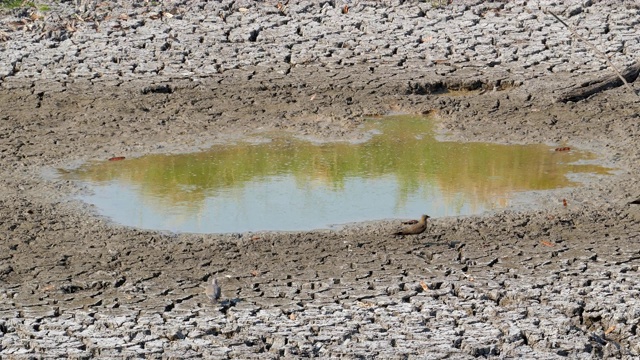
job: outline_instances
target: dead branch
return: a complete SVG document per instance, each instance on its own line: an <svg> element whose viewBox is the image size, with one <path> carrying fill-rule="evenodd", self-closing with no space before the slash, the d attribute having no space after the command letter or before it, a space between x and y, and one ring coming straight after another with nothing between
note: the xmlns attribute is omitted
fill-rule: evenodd
<svg viewBox="0 0 640 360"><path fill-rule="evenodd" d="M639 96L628 83L626 77L622 75L615 65L611 62L608 56L599 50L592 44L586 39L579 34L571 27L557 16L556 14L549 10L544 9L544 12L550 14L558 21L568 29L573 35L581 40L588 46L597 54L604 59L607 63L616 73L618 77L621 81L629 90L629 91L637 96ZM594 87L595 91L590 93L590 94L580 98L580 99L585 98L599 91L614 87L620 86L619 82L615 85L613 84L617 82L611 82L609 81ZM629 82L633 82L638 75L638 71L636 71L634 76L630 76L634 79ZM637 62L635 65L626 69L628 70L637 66ZM558 101L570 101L568 100L558 99Z"/></svg>

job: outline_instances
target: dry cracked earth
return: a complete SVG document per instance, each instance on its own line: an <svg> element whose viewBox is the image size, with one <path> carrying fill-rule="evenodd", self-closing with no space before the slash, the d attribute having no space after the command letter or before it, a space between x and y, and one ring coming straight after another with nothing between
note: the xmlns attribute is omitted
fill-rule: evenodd
<svg viewBox="0 0 640 360"><path fill-rule="evenodd" d="M41 2L49 8L26 7L1 12L0 23L0 357L9 359L68 358L340 358L426 359L509 358L634 358L640 355L640 207L629 203L640 196L639 174L640 102L625 86L610 88L578 101L558 101L562 94L614 72L592 49L548 14L555 13L622 69L634 63L640 47L640 11L636 2L581 1L562 4L550 1L314 1L183 1L160 2ZM116 156L187 152L260 131L277 130L323 139L354 139L365 115L393 112L436 114L443 137L472 141L559 144L592 151L617 172L577 187L538 194L528 205L470 217L433 219L426 234L402 239L389 235L398 221L367 222L333 230L293 233L209 234L175 234L135 229L114 224L74 198L85 190L75 183L46 176L51 170ZM215 277L221 280L222 300L212 305L200 287Z"/></svg>

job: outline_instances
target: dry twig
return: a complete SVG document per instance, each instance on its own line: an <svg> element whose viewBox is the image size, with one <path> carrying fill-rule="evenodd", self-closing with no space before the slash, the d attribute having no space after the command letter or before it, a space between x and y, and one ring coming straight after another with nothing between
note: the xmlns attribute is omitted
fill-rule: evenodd
<svg viewBox="0 0 640 360"><path fill-rule="evenodd" d="M573 35L581 40L586 44L597 54L604 59L607 63L615 72L630 92L640 97L633 89L622 75L618 69L610 60L608 56L598 49L591 43L586 39L579 34L571 27L550 10L545 9L544 12L550 14L558 21L568 29L571 33Z"/></svg>

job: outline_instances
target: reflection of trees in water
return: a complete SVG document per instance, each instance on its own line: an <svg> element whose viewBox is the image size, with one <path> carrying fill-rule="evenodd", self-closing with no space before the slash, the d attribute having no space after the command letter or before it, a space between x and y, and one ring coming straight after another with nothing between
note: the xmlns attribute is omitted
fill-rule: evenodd
<svg viewBox="0 0 640 360"><path fill-rule="evenodd" d="M337 191L344 187L346 179L360 177L371 179L392 176L398 183L399 192L396 206L401 207L410 197L421 196L428 200L436 191L444 195L449 205L458 209L466 203L472 206L492 207L496 200L506 203L512 191L541 190L572 186L566 175L573 172L605 173L606 169L591 165L566 165L587 156L576 152L564 153L554 152L542 145L506 145L475 143L437 142L433 136L431 123L422 117L400 116L376 121L375 126L384 134L374 136L371 140L358 144L339 142L319 145L276 135L271 142L258 144L218 145L203 153L177 155L152 155L115 163L109 162L86 166L64 177L97 182L116 181L133 184L153 201L187 205L196 212L207 197L221 193L241 193L245 184L262 181L273 176L293 176L301 189L321 185Z"/></svg>

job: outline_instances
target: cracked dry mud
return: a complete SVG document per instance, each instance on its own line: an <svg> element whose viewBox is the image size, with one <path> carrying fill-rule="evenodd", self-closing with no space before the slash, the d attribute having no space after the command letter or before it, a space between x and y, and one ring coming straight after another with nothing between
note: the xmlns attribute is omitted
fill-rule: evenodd
<svg viewBox="0 0 640 360"><path fill-rule="evenodd" d="M5 358L298 358L305 357L384 358L633 358L640 355L640 275L640 207L626 204L640 196L638 151L640 102L624 88L611 89L576 103L554 103L556 93L611 71L537 8L544 5L583 28L620 67L633 61L638 49L638 10L631 1L615 5L594 0L564 7L551 2L458 2L439 9L419 1L353 1L346 15L340 1L292 1L283 13L270 2L186 1L144 6L113 2L75 8L68 2L53 3L50 15L18 26L14 22L29 15L16 11L0 15L4 35L0 44L0 167L0 357ZM617 173L577 188L538 194L529 205L480 216L432 219L427 232L413 239L390 236L396 221L361 223L334 231L210 235L172 234L128 228L111 223L72 197L84 191L76 184L43 176L51 169L109 157L192 151L258 131L278 129L302 136L340 140L356 138L364 115L399 111L437 114L443 137L511 143L551 143L596 151ZM211 305L200 287L216 275L221 281L223 302ZM445 90L468 90L458 95L437 94Z"/></svg>

